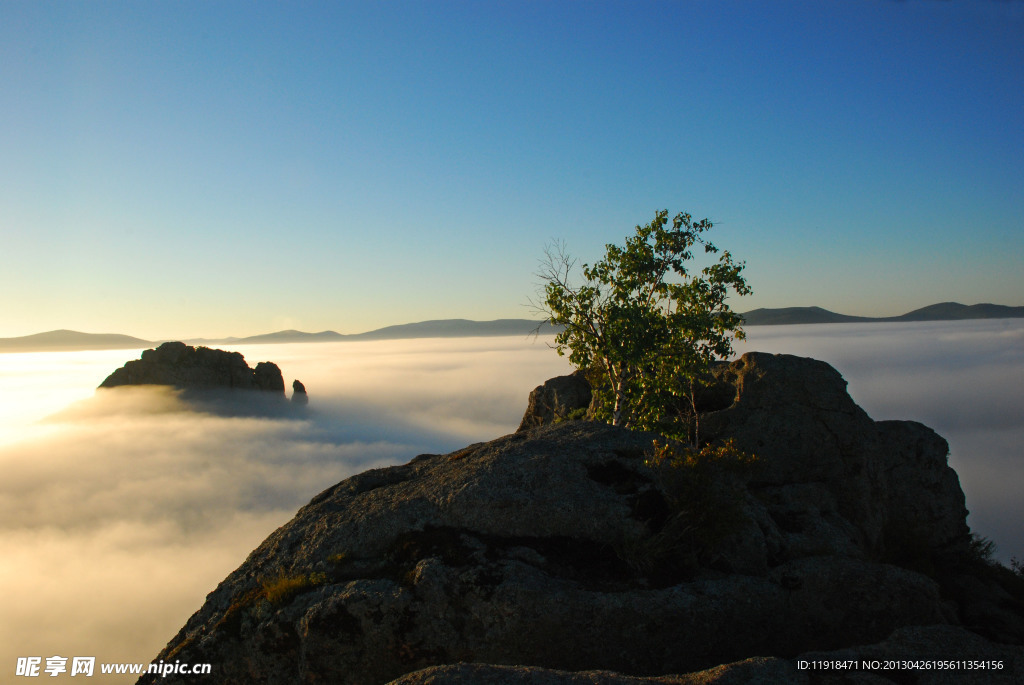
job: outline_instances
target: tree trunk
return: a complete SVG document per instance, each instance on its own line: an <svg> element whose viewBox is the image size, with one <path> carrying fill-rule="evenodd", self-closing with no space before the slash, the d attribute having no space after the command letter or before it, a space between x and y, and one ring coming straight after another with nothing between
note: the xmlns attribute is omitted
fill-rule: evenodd
<svg viewBox="0 0 1024 685"><path fill-rule="evenodd" d="M615 402L613 412L613 420L612 425L620 427L624 427L626 423L623 410L624 400L623 384L620 380L615 389Z"/></svg>
<svg viewBox="0 0 1024 685"><path fill-rule="evenodd" d="M699 423L700 419L696 405L694 380L690 377L689 382L689 397L691 404L691 408L693 419L693 436L692 445L694 449L699 449Z"/></svg>

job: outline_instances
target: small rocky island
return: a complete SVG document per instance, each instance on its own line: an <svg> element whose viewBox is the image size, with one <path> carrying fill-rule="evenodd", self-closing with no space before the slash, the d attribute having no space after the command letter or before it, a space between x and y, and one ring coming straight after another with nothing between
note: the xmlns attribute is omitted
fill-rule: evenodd
<svg viewBox="0 0 1024 685"><path fill-rule="evenodd" d="M716 383L703 398L702 434L713 442L728 439L757 458L756 468L708 480L686 500L651 460L653 436L572 418L590 401L579 377L558 379L535 390L519 432L447 454L423 454L404 465L366 471L322 492L266 540L216 588L157 658L165 662L212 663L217 684L283 683L420 684L534 683L555 684L720 683L1019 683L1024 670L1024 578L988 561L967 526L965 500L956 474L947 464L948 444L928 427L910 421L874 421L850 399L841 375L823 362L790 356L752 353L714 368ZM143 676L139 683L189 683L189 676ZM886 670L893 661L920 665Z"/></svg>
<svg viewBox="0 0 1024 685"><path fill-rule="evenodd" d="M215 407L234 413L244 410L246 405L257 411L275 408L276 402L285 400L285 385L280 368L272 362L259 362L251 369L241 353L203 347L191 347L182 342L166 342L156 348L143 351L140 359L130 361L109 375L100 385L99 389L110 389L125 386L142 386L149 385L170 386L182 390L184 399L202 405L206 408ZM293 383L293 406L308 404L308 396L302 383L297 380Z"/></svg>

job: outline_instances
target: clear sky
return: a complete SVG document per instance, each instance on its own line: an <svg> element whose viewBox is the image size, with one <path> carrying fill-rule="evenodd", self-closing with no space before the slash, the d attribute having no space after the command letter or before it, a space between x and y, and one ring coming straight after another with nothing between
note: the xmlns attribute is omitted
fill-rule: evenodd
<svg viewBox="0 0 1024 685"><path fill-rule="evenodd" d="M754 295L734 302L735 309L815 305L849 314L891 315L943 300L1024 305L1024 2L1000 0L860 0L656 2L64 2L0 0L0 337L64 328L150 338L247 335L288 328L353 332L424 319L528 317L538 259L549 240L562 239L586 261L664 208L713 220L712 240L746 261Z"/></svg>

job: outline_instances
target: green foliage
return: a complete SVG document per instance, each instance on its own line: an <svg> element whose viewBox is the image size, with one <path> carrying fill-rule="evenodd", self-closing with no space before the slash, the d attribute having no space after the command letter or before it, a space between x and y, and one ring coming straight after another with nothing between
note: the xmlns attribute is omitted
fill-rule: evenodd
<svg viewBox="0 0 1024 685"><path fill-rule="evenodd" d="M723 252L716 262L695 273L690 263L696 246L702 246L705 253L718 253L718 249L702 236L713 227L707 218L695 223L689 213L676 214L669 229L668 210L661 210L650 224L639 226L623 247L607 244L604 258L593 265L582 264L583 285L569 283L576 263L562 248L549 247L540 274L544 290L542 303L536 307L555 325L565 327L554 338L559 355L568 354L571 363L600 377L593 390L598 394L597 418L619 426L666 432L665 418L681 405L682 398L691 398L713 360L731 355L733 339L743 339L742 318L725 303L730 291L743 296L751 292L742 274L745 263L733 261L729 252ZM698 442L695 430L683 429L676 432L688 435L693 445Z"/></svg>
<svg viewBox="0 0 1024 685"><path fill-rule="evenodd" d="M970 555L978 561L991 564L993 556L997 549L995 542L987 538L976 533L971 533L970 548Z"/></svg>
<svg viewBox="0 0 1024 685"><path fill-rule="evenodd" d="M653 441L653 453L645 459L645 464L664 473L677 474L689 474L684 480L691 487L699 487L709 485L709 481L718 473L725 472L740 474L747 474L755 464L759 463L758 458L739 449L734 438L727 438L719 442L707 445L699 449L688 446L681 446L667 442Z"/></svg>
<svg viewBox="0 0 1024 685"><path fill-rule="evenodd" d="M742 491L745 481L753 474L759 463L757 458L740 450L731 438L699 449L674 443L654 442L652 454L644 461L654 472L657 484L668 504L668 516L653 534L641 540L633 541L624 552L624 560L639 571L656 576L675 577L689 573L705 563L713 563L717 546L740 528L744 517Z"/></svg>
<svg viewBox="0 0 1024 685"><path fill-rule="evenodd" d="M1024 606L1024 562L1015 557L1011 557L1008 568L1000 565L1002 573L1002 587L1017 601L1019 606Z"/></svg>
<svg viewBox="0 0 1024 685"><path fill-rule="evenodd" d="M976 533L971 533L970 544L966 555L953 560L954 568L960 571L994 583L1012 598L1012 602L1018 606L1024 606L1024 565L1017 558L1012 558L1008 567L997 561L993 558L997 548L993 541Z"/></svg>
<svg viewBox="0 0 1024 685"><path fill-rule="evenodd" d="M588 407L580 407L567 412L564 416L555 418L553 423L560 423L566 421L570 421L583 420L587 418Z"/></svg>

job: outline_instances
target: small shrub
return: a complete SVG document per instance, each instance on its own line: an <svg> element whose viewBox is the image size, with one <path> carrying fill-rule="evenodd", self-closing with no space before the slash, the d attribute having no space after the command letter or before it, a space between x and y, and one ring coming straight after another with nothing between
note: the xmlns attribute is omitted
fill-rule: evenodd
<svg viewBox="0 0 1024 685"><path fill-rule="evenodd" d="M1016 557L1012 557L1009 563L1009 568L1003 566L1005 580L1001 584L1003 588L1018 602L1018 606L1024 606L1024 562Z"/></svg>
<svg viewBox="0 0 1024 685"><path fill-rule="evenodd" d="M560 423L566 421L572 421L583 420L587 418L588 407L579 407L568 412L563 416L556 417L553 422L556 423Z"/></svg>
<svg viewBox="0 0 1024 685"><path fill-rule="evenodd" d="M979 577L996 584L1012 598L1012 602L1018 607L1024 607L1024 564L1016 558L1012 558L1008 566L1001 563L991 558L991 553L995 551L995 545L985 538L980 538L978 542L983 543L982 553L988 550L989 556L974 560L973 572Z"/></svg>
<svg viewBox="0 0 1024 685"><path fill-rule="evenodd" d="M644 461L654 472L657 483L666 500L670 513L664 523L647 538L630 541L621 548L623 560L638 571L651 575L669 577L689 574L703 564L713 561L714 550L723 540L738 530L743 520L743 486L758 464L757 458L740 450L731 438L699 449L654 441L652 454Z"/></svg>
<svg viewBox="0 0 1024 685"><path fill-rule="evenodd" d="M273 605L278 606L286 603L293 597L303 591L325 584L327 579L325 573L300 574L292 576L287 576L283 574L261 584L264 597Z"/></svg>
<svg viewBox="0 0 1024 685"><path fill-rule="evenodd" d="M986 563L991 563L994 553L998 550L995 542L987 538L976 533L971 533L970 548L969 547L970 555L974 560Z"/></svg>
<svg viewBox="0 0 1024 685"><path fill-rule="evenodd" d="M728 438L718 443L710 444L698 449L687 446L681 447L674 444L654 441L652 455L644 462L655 469L667 467L678 474L687 471L694 475L705 477L717 472L728 471L740 474L749 474L753 466L758 463L757 456L745 453L738 448L733 438Z"/></svg>

